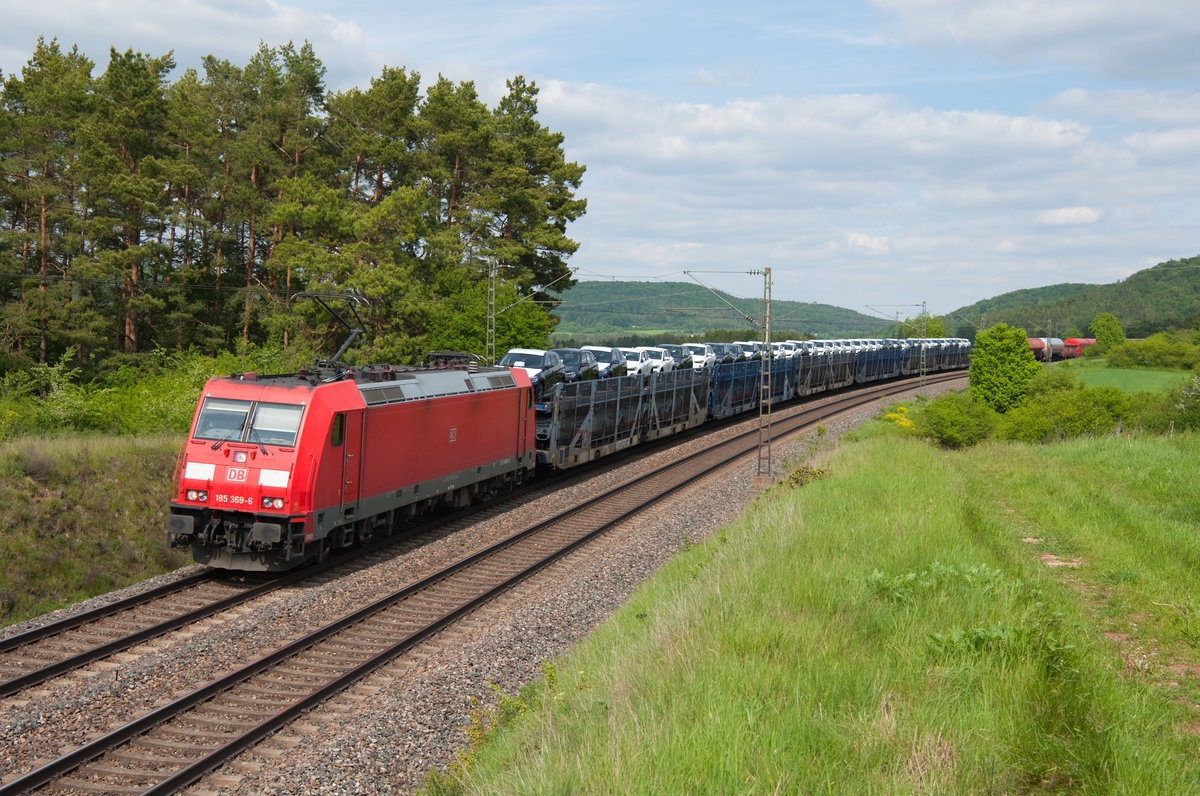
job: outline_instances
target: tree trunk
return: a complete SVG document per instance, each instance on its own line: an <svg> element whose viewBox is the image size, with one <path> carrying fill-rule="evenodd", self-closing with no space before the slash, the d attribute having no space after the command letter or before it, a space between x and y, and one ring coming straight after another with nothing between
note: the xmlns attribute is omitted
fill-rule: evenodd
<svg viewBox="0 0 1200 796"><path fill-rule="evenodd" d="M39 220L39 354L39 364L47 364L48 358L48 339L46 314L47 310L47 280L49 265L49 257L47 223L48 212L46 195L43 191L40 197ZM43 176L45 177L47 167L43 167Z"/></svg>

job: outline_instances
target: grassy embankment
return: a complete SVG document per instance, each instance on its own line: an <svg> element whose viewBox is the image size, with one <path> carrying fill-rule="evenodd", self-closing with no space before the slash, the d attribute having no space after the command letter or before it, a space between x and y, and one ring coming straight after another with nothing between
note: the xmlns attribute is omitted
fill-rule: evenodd
<svg viewBox="0 0 1200 796"><path fill-rule="evenodd" d="M1040 446L994 443L952 454L919 440L864 434L862 441L842 445L819 465L828 475L801 487L781 485L760 496L741 519L676 557L615 616L566 658L548 667L546 680L503 702L499 714L509 719L474 752L458 783L442 777L431 782L432 791L572 793L1063 792L1193 793L1200 778L1200 690L1191 674L1200 669L1200 618L1195 597L1200 558L1194 477L1200 438L1104 438Z"/></svg>
<svg viewBox="0 0 1200 796"><path fill-rule="evenodd" d="M0 623L9 624L169 571L190 561L184 554L166 550L164 521L180 434L149 438L86 436L21 439L0 443L0 561Z"/></svg>

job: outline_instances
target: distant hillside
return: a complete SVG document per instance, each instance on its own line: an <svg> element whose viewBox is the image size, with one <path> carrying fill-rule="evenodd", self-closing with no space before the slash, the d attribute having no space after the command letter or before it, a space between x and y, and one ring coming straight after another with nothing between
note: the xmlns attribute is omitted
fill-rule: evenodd
<svg viewBox="0 0 1200 796"><path fill-rule="evenodd" d="M719 297L700 285L680 282L635 282L583 281L560 294L562 302L553 312L561 319L552 336L557 340L568 338L576 340L613 341L634 336L659 337L703 334L715 330L740 330L742 337L757 338L760 333L756 324L762 320L762 298L742 298L719 292ZM777 338L787 332L832 338L879 333L890 322L835 306L787 301L772 301L772 328ZM755 319L753 325L743 315Z"/></svg>
<svg viewBox="0 0 1200 796"><path fill-rule="evenodd" d="M1117 316L1129 337L1143 337L1163 329L1194 325L1200 312L1200 256L1187 259L1169 261L1138 272L1117 283L1098 285L1068 283L1012 292L961 308L945 316L947 331L969 337L976 327L987 327L999 322L1023 328L1032 336L1064 337L1086 335L1091 320L1102 311Z"/></svg>
<svg viewBox="0 0 1200 796"><path fill-rule="evenodd" d="M1018 290L980 301L955 311L956 314L964 314L969 316L987 313L992 314L1023 309L1073 298L1086 291L1096 287L1098 285L1082 283L1062 283L1043 287Z"/></svg>
<svg viewBox="0 0 1200 796"><path fill-rule="evenodd" d="M1128 337L1143 337L1163 329L1195 325L1200 315L1200 256L1171 261L1138 272L1119 282L1105 285L1067 283L1010 292L966 306L944 315L946 334L971 337L977 329L1002 322L1025 329L1032 336L1086 336L1089 323L1100 312L1112 313L1120 320ZM561 319L553 335L555 340L615 342L672 338L728 330L730 335L715 335L713 339L757 338L759 329L741 315L760 321L762 310L761 297L742 298L719 292L720 298L700 285L683 282L636 282L584 281L560 294L562 303L553 313ZM807 335L821 339L892 334L894 322L829 305L774 300L772 326L776 337Z"/></svg>

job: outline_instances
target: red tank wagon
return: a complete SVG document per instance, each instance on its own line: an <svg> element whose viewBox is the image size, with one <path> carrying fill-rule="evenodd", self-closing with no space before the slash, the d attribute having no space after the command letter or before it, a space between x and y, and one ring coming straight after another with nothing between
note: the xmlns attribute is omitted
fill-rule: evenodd
<svg viewBox="0 0 1200 796"><path fill-rule="evenodd" d="M1094 338L1069 338L1064 341L1062 358L1073 358L1081 356L1084 350L1096 342Z"/></svg>
<svg viewBox="0 0 1200 796"><path fill-rule="evenodd" d="M280 571L394 528L419 511L440 504L465 505L478 495L512 486L532 474L535 466L535 424L531 385L525 373L504 368L393 368L380 366L281 376L236 375L207 382L177 464L174 494L166 524L169 545L190 546L195 561L233 570Z"/></svg>

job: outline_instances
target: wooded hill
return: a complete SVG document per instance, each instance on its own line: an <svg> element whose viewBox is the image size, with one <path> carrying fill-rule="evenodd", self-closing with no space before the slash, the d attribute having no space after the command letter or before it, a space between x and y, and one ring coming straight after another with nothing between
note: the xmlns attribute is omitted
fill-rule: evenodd
<svg viewBox="0 0 1200 796"><path fill-rule="evenodd" d="M1164 262L1112 284L1065 283L1013 291L954 310L942 317L946 335L972 338L977 330L1002 322L1025 329L1030 336L1089 337L1088 326L1098 313L1111 313L1119 319L1128 337L1139 338L1170 328L1196 327L1200 320L1200 256ZM672 282L580 282L560 294L562 302L553 312L560 320L553 335L556 340L589 341L617 341L703 334L718 330L745 330L745 335L757 340L757 328L742 316L761 320L762 298L741 298L690 283ZM803 335L819 338L896 335L895 323L836 306L776 300L773 304L773 336L778 339Z"/></svg>
<svg viewBox="0 0 1200 796"><path fill-rule="evenodd" d="M946 316L946 329L969 338L978 327L986 328L999 322L1025 329L1029 336L1052 336L1057 337L1088 336L1088 326L1098 313L1111 313L1119 319L1128 338L1140 338L1167 329L1185 327L1195 328L1200 320L1200 256L1168 261L1138 272L1119 282L1103 285L1067 283L1011 292L958 309Z"/></svg>
<svg viewBox="0 0 1200 796"><path fill-rule="evenodd" d="M560 321L554 332L555 339L611 341L626 337L703 334L715 330L744 330L745 338L758 339L762 336L756 323L761 322L763 310L761 297L741 298L720 291L712 292L699 284L680 282L634 282L582 281L559 294L563 302L553 311ZM833 338L877 335L892 322L843 308L822 304L774 300L772 304L772 331L775 338L804 335L819 338ZM753 325L745 316L755 320Z"/></svg>

